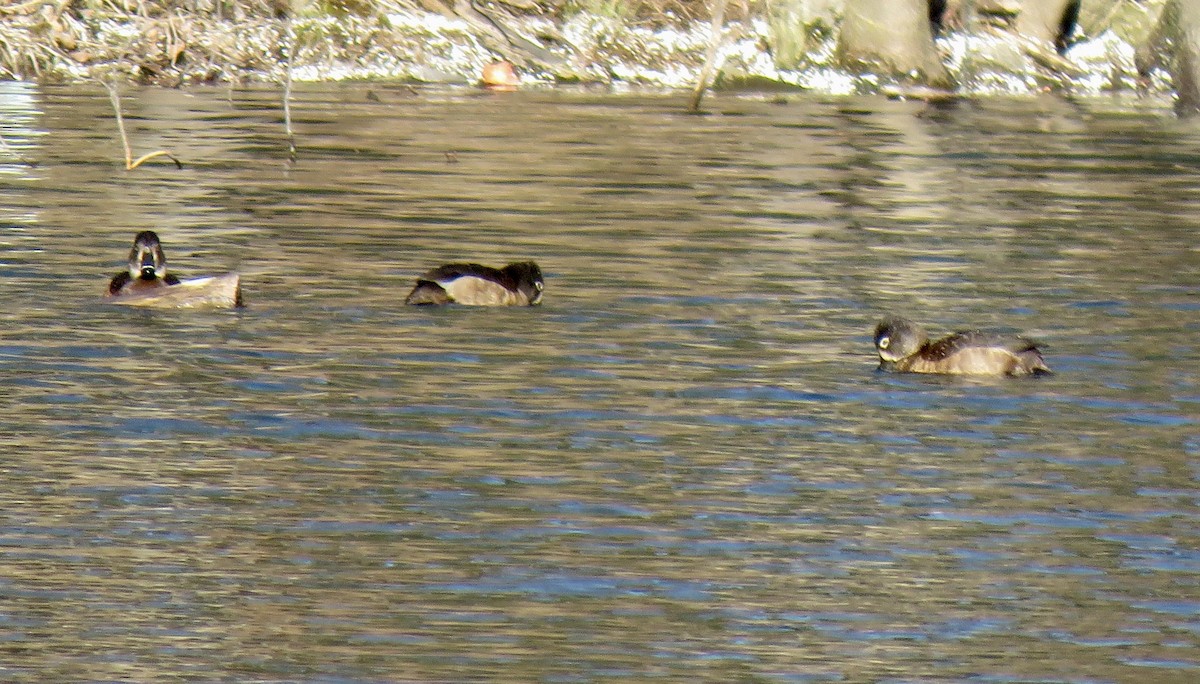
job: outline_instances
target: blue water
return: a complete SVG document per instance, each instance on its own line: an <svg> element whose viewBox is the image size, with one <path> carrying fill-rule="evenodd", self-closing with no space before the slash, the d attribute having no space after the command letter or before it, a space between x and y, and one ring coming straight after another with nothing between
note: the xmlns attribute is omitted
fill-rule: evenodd
<svg viewBox="0 0 1200 684"><path fill-rule="evenodd" d="M1200 317L1200 257L1196 250L1200 137L1165 107L1113 100L989 99L940 108L881 100L719 95L707 117L684 116L680 97L559 91L496 93L367 85L306 87L295 95L298 160L289 162L276 93L266 90L129 90L123 101L135 154L164 148L181 159L126 171L106 92L0 83L0 136L39 165L31 168L0 152L0 389L6 406L0 416L0 679L7 681L889 681L1071 682L1192 681L1200 668ZM974 326L1036 338L1056 375L1033 380L967 380L878 373L870 333L884 314L906 314L938 333ZM173 269L185 277L239 270L249 306L243 311L138 311L105 305L99 297L141 229L158 230ZM535 309L414 310L401 303L415 276L440 262L469 259L495 265L532 257L547 275L545 304Z"/></svg>

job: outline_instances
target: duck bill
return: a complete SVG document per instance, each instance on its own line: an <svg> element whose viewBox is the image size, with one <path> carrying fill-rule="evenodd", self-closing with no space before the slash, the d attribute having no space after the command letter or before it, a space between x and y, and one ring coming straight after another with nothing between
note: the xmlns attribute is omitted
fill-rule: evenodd
<svg viewBox="0 0 1200 684"><path fill-rule="evenodd" d="M153 280L163 277L165 268L161 250L141 247L138 252L137 257L131 262L131 275L144 280Z"/></svg>

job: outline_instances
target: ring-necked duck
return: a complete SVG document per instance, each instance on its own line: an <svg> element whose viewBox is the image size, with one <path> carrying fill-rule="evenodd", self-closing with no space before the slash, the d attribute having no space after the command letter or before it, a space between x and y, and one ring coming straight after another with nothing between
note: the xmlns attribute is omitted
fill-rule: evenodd
<svg viewBox="0 0 1200 684"><path fill-rule="evenodd" d="M110 282L108 295L113 296L136 293L179 284L181 280L167 272L166 259L158 236L152 231L143 231L136 236L129 255L128 268L114 276Z"/></svg>
<svg viewBox="0 0 1200 684"><path fill-rule="evenodd" d="M881 361L881 368L905 372L965 375L984 375L1001 376L1038 375L1051 373L1035 343L1020 337L995 335L977 331L958 332L931 342L922 328L904 318L886 318L875 328L874 342Z"/></svg>
<svg viewBox="0 0 1200 684"><path fill-rule="evenodd" d="M429 271L417 279L417 284L405 300L409 305L442 305L452 303L480 306L530 306L539 304L542 298L544 283L540 269L534 262L519 262L497 269L472 263L446 264Z"/></svg>

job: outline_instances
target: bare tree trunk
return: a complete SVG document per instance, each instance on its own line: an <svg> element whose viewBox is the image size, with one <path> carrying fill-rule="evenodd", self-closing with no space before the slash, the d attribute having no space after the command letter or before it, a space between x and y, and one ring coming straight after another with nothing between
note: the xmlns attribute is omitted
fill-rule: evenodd
<svg viewBox="0 0 1200 684"><path fill-rule="evenodd" d="M837 58L842 68L859 73L875 73L921 84L948 88L953 84L934 44L929 18L928 0L847 0L837 50Z"/></svg>
<svg viewBox="0 0 1200 684"><path fill-rule="evenodd" d="M1068 40L1077 20L1080 7L1080 0L1023 0L1016 22L1016 31L1022 35L1043 43L1053 43L1060 54L1066 50Z"/></svg>
<svg viewBox="0 0 1200 684"><path fill-rule="evenodd" d="M770 50L777 68L790 70L804 67L823 40L822 33L838 25L846 0L766 0L766 14L771 36Z"/></svg>
<svg viewBox="0 0 1200 684"><path fill-rule="evenodd" d="M1162 66L1170 73L1177 96L1176 111L1182 116L1190 116L1200 113L1200 0L1167 0L1157 25L1146 44L1139 49L1136 58L1138 70L1144 75L1157 66Z"/></svg>

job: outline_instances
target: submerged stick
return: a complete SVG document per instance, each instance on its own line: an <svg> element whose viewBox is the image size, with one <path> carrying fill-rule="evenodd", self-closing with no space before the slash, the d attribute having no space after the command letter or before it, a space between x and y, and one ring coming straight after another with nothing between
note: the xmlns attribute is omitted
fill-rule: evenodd
<svg viewBox="0 0 1200 684"><path fill-rule="evenodd" d="M132 152L124 125L119 96L116 89L115 85L106 82L105 86L108 91L111 103L114 109L120 136L124 150L126 165L128 170L132 161Z"/></svg>
<svg viewBox="0 0 1200 684"><path fill-rule="evenodd" d="M288 38L285 79L283 93L283 104L285 131L288 141L289 161L295 163L297 155L294 132L291 121L290 99L293 80L293 57L296 46L295 32L289 15L286 27Z"/></svg>
<svg viewBox="0 0 1200 684"><path fill-rule="evenodd" d="M713 77L723 36L725 12L728 0L714 0L711 19L711 36L704 63L697 83L693 91L688 110L691 113L698 113L703 95Z"/></svg>
<svg viewBox="0 0 1200 684"><path fill-rule="evenodd" d="M178 159L165 150L160 150L143 155L136 160L133 159L131 148L124 124L119 95L116 86L111 83L104 83L113 106L122 143L124 148L126 170L132 170L149 160L161 156L165 156L171 159L180 170L182 165Z"/></svg>

